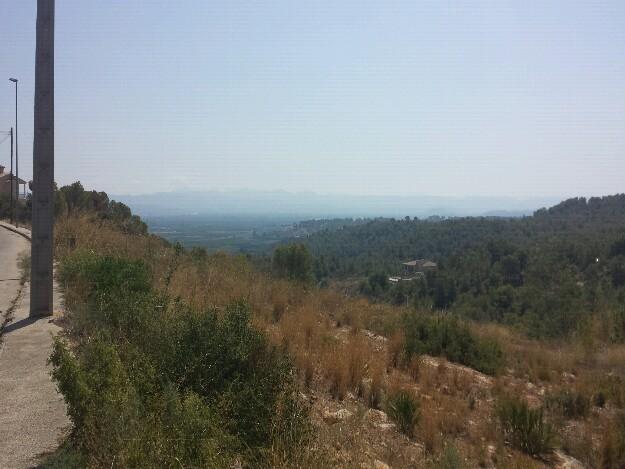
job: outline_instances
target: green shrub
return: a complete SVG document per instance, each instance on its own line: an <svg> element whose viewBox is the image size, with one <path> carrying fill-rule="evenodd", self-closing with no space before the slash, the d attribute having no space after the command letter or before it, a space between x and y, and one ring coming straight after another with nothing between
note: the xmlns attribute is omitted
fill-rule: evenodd
<svg viewBox="0 0 625 469"><path fill-rule="evenodd" d="M598 407L603 408L605 406L606 400L605 394L601 391L599 391L593 395L593 404Z"/></svg>
<svg viewBox="0 0 625 469"><path fill-rule="evenodd" d="M101 256L85 250L79 250L62 260L59 275L59 280L69 288L75 287L77 282L83 280L87 287L86 291L82 292L86 297L105 295L115 292L125 294L147 292L151 290L151 278L146 265L142 262L108 256Z"/></svg>
<svg viewBox="0 0 625 469"><path fill-rule="evenodd" d="M31 268L31 258L30 253L27 251L19 254L18 259L18 266L20 270L20 281L23 283L30 280Z"/></svg>
<svg viewBox="0 0 625 469"><path fill-rule="evenodd" d="M150 374L146 362L127 364L113 345L100 338L91 341L81 349L76 359L68 353L64 345L57 341L51 361L54 367L53 376L65 398L73 425L71 444L89 467L109 467L114 463L120 467L175 467L178 461L195 466L210 467L225 467L232 462L234 452L241 444L235 437L224 431L221 416L197 395L177 389L170 384L145 380Z"/></svg>
<svg viewBox="0 0 625 469"><path fill-rule="evenodd" d="M108 334L112 334L118 339L125 338L130 340L130 334L142 335L147 323L151 322L154 310L163 305L167 300L152 292L149 271L143 262L98 255L88 251L79 250L63 259L59 271L59 278L65 288L65 298L70 310L71 321L70 326L74 333L80 335L90 334L95 330Z"/></svg>
<svg viewBox="0 0 625 469"><path fill-rule="evenodd" d="M420 418L420 404L417 398L411 393L405 390L401 390L392 394L387 401L387 413L397 425L399 430L411 438L414 434L414 429Z"/></svg>
<svg viewBox="0 0 625 469"><path fill-rule="evenodd" d="M595 402L598 407L602 403L610 402L614 406L622 409L625 405L625 381L621 376L614 374L606 374L599 378L595 386L596 391L595 398Z"/></svg>
<svg viewBox="0 0 625 469"><path fill-rule="evenodd" d="M454 316L440 315L431 316L417 313L412 313L405 316L403 320L403 329L405 333L405 347L407 358L424 354L428 354L445 357L451 361L466 365L488 374L494 374L503 366L503 353L499 345L491 340L478 338L473 335L466 325L462 323Z"/></svg>
<svg viewBox="0 0 625 469"><path fill-rule="evenodd" d="M580 418L588 415L590 408L590 399L586 396L578 392L571 390L561 390L546 397L546 408L567 418Z"/></svg>
<svg viewBox="0 0 625 469"><path fill-rule="evenodd" d="M87 466L82 454L73 447L69 442L65 442L53 453L45 457L40 467L43 469L82 469Z"/></svg>
<svg viewBox="0 0 625 469"><path fill-rule="evenodd" d="M463 459L455 445L451 444L446 444L444 449L442 453L434 462L431 466L432 469L461 469L465 467Z"/></svg>
<svg viewBox="0 0 625 469"><path fill-rule="evenodd" d="M212 310L200 313L151 289L148 272L143 263L79 252L62 262L63 279L70 290L81 287L84 304L73 311L72 321L81 324L80 333L72 336L72 348L57 338L50 359L53 377L66 401L73 429L69 447L91 467L110 467L114 459L117 467L229 467L237 457L256 467L278 462L292 461L300 454L308 434L307 411L300 401L294 384L291 364L283 351L271 345L262 333L251 325L249 308L243 303L232 304L223 311Z"/></svg>
<svg viewBox="0 0 625 469"><path fill-rule="evenodd" d="M545 421L542 408L534 409L529 408L527 403L517 398L505 398L498 403L497 410L497 414L505 437L512 446L532 456L538 456L547 453L553 449L555 438L555 434L550 424Z"/></svg>

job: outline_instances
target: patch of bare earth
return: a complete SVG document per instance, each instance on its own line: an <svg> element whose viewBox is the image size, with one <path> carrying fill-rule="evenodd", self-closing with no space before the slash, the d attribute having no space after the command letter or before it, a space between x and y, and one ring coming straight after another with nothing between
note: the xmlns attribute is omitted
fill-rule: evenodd
<svg viewBox="0 0 625 469"><path fill-rule="evenodd" d="M418 364L409 369L384 368L384 392L398 388L413 390L420 402L421 414L413 439L400 432L384 410L383 404L377 409L368 407L366 392L367 374L372 356L364 364L364 393L349 389L341 399L334 395L323 370L316 369L307 392L302 395L310 405L312 419L318 436L315 445L330 457L329 465L333 467L358 468L383 468L436 467L446 449L452 445L463 460L466 467L494 467L542 468L547 467L577 469L585 466L560 449L542 460L532 458L509 447L502 438L494 412L496 396L502 386L510 386L510 390L518 391L532 405L541 405L547 389L507 374L495 378L438 357L421 356ZM384 362L388 363L388 339L366 330L356 332L367 342L370 353L381 355ZM332 337L342 344L354 343L354 330L348 327L338 327Z"/></svg>

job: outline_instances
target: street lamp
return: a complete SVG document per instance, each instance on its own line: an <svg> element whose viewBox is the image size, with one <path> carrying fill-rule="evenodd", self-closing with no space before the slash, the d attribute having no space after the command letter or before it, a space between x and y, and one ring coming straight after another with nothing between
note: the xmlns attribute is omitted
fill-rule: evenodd
<svg viewBox="0 0 625 469"><path fill-rule="evenodd" d="M18 147L18 79L14 78L8 78L11 82L15 83L15 151L16 171L16 175L15 173L16 178L18 199L19 199L19 170ZM16 227L17 225L17 218L16 220ZM18 203L16 200L16 204Z"/></svg>

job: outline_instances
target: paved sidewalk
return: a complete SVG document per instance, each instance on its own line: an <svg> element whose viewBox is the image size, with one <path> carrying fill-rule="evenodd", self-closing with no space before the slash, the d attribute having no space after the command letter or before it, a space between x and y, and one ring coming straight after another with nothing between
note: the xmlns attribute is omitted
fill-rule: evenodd
<svg viewBox="0 0 625 469"><path fill-rule="evenodd" d="M1 326L9 309L17 296L20 289L20 278L21 274L18 266L17 259L20 253L25 252L30 248L30 243L22 236L6 230L0 225L0 324ZM5 225L1 221L1 225Z"/></svg>
<svg viewBox="0 0 625 469"><path fill-rule="evenodd" d="M27 468L36 466L42 454L54 450L69 425L64 403L49 375L50 370L46 363L51 351L52 336L61 330L53 321L61 312L61 297L55 289L55 316L33 320L28 317L30 286L27 281L22 287L19 282L20 274L17 264L17 255L30 247L27 239L0 226L0 279L7 278L6 282L0 281L0 324L4 323L8 309L14 302L14 307L0 337L0 469Z"/></svg>

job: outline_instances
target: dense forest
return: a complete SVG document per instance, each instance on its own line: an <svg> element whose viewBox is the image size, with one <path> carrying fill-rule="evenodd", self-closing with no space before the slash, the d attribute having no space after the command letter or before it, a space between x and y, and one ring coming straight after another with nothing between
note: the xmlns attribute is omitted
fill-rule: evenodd
<svg viewBox="0 0 625 469"><path fill-rule="evenodd" d="M615 340L625 339L625 314L623 310L625 295L625 194L595 198L573 198L547 209L540 209L531 216L520 218L498 218L476 217L441 219L377 219L364 223L320 231L307 238L306 243L314 257L314 271L318 280L350 281L359 280L358 291L374 299L437 309L450 309L472 319L497 321L516 325L535 336L562 336L581 331L590 312L608 311L611 328L605 333ZM401 273L401 262L420 258L433 259L438 265L437 269L409 282L389 283L388 276Z"/></svg>

